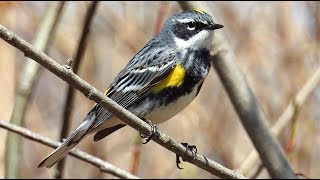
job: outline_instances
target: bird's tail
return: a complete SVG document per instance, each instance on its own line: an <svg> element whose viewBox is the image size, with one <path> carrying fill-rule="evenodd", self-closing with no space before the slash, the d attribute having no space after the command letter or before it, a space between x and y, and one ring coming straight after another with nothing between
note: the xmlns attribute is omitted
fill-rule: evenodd
<svg viewBox="0 0 320 180"><path fill-rule="evenodd" d="M91 132L89 129L91 128L95 118L95 113L92 113L92 110L86 117L85 119L80 125L64 142L54 151L39 164L38 167L42 167L44 166L48 168L52 167L54 164L61 160L64 156L68 154L71 149L75 146Z"/></svg>

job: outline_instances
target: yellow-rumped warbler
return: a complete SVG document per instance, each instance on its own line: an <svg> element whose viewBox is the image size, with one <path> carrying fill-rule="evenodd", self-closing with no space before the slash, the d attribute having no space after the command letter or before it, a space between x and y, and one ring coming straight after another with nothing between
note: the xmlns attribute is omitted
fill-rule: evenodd
<svg viewBox="0 0 320 180"><path fill-rule="evenodd" d="M107 96L140 118L149 120L156 124L161 123L171 118L185 108L197 95L211 67L210 55L209 51L213 36L213 30L221 28L224 26L214 23L211 15L199 10L191 10L179 13L169 18L166 22L158 35L146 44L144 48L138 52L112 82L105 94ZM98 141L119 129L125 126L125 123L114 116L107 110L97 104L93 108L86 116L83 121L75 131L53 152L39 164L39 167L45 166L51 167L65 156L69 151L89 134L94 133L94 141Z"/></svg>

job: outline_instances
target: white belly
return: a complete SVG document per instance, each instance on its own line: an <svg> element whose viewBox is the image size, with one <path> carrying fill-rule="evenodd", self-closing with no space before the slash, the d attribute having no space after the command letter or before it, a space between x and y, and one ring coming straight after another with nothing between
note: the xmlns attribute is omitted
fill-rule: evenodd
<svg viewBox="0 0 320 180"><path fill-rule="evenodd" d="M145 116L145 118L151 120L153 123L158 124L159 124L167 120L168 120L177 114L181 111L189 104L193 101L196 96L199 84L198 85L194 87L192 92L187 95L181 97L181 98L174 102L170 103L165 107L156 108L149 114Z"/></svg>
<svg viewBox="0 0 320 180"><path fill-rule="evenodd" d="M197 94L198 86L202 83L200 83L194 87L192 91L192 92L187 95L183 96L179 99L174 102L170 103L165 107L161 107L153 109L154 110L150 113L144 116L145 119L150 119L153 123L158 124L162 123L171 118L177 114L181 111L189 104L193 101ZM114 126L118 124L126 124L113 115L111 118L107 120L92 132L96 132L100 130ZM135 114L139 114L141 109L139 109L139 112L132 112Z"/></svg>

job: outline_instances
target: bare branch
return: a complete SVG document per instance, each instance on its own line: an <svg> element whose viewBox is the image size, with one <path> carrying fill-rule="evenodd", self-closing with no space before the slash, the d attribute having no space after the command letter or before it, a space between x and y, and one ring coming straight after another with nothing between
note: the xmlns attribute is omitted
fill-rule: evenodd
<svg viewBox="0 0 320 180"><path fill-rule="evenodd" d="M137 179L139 178L117 167L89 154L77 149L74 149L70 151L70 155L77 158L89 163L97 167L102 171L113 175L120 178L133 179ZM18 134L26 138L37 142L42 144L53 148L57 148L61 143L52 140L48 138L42 136L27 129L7 122L2 120L0 120L0 127L1 127L8 130Z"/></svg>
<svg viewBox="0 0 320 180"><path fill-rule="evenodd" d="M82 59L82 58L84 54L87 42L87 38L90 30L90 25L93 19L93 16L96 10L97 5L99 1L92 1L87 11L83 27L83 29L76 53L74 58L73 59L74 61L72 67L72 69L76 74L78 70ZM65 103L62 122L63 122L60 134L60 140L67 137L70 128L71 122L70 117L73 107L74 95L75 89L70 85L68 86L66 102ZM66 159L63 159L57 163L57 172L55 176L56 179L61 179L63 174L65 162Z"/></svg>
<svg viewBox="0 0 320 180"><path fill-rule="evenodd" d="M157 15L155 27L155 35L159 33L163 24L164 18L168 10L168 2L166 1L161 1L159 4L159 6L157 10Z"/></svg>
<svg viewBox="0 0 320 180"><path fill-rule="evenodd" d="M245 129L253 143L261 158L272 178L296 178L286 158L282 148L277 141L272 135L267 123L267 119L255 96L251 90L246 80L241 71L234 62L235 57L227 41L223 35L223 31L216 31L211 54L211 59L215 69L219 76L239 117ZM201 4L204 2L197 2L197 5L193 2L179 1L180 6L185 10L190 9L195 9L199 8L208 12L210 12L206 5Z"/></svg>
<svg viewBox="0 0 320 180"><path fill-rule="evenodd" d="M143 134L151 134L151 127L147 123L140 119L130 112L122 107L99 91L75 74L73 72L70 68L66 68L55 61L42 52L33 48L31 45L1 25L0 26L0 37L6 41L10 44L22 51L27 56L33 59L53 73L62 79L70 84L75 88L83 93L85 96L94 101L106 109L107 109L114 115L123 121L128 125L134 128ZM187 150L184 146L159 130L159 137L153 136L152 140L183 158L184 160L189 162L219 177L224 178L245 178L244 176L217 163L197 153L195 158L193 158L192 152Z"/></svg>
<svg viewBox="0 0 320 180"><path fill-rule="evenodd" d="M133 145L132 151L131 155L132 154L130 165L130 170L129 172L133 174L136 174L137 173L140 161L141 149L142 145L140 136L138 133L137 136Z"/></svg>
<svg viewBox="0 0 320 180"><path fill-rule="evenodd" d="M257 179L258 175L261 173L264 168L263 164L261 162L258 166L257 170L255 172L250 178L251 179Z"/></svg>
<svg viewBox="0 0 320 180"><path fill-rule="evenodd" d="M13 110L10 121L15 124L23 126L24 122L25 114L27 107L33 88L36 83L37 78L41 68L41 66L33 61L27 60L21 73L17 87ZM37 36L34 41L34 46L40 50L44 51L47 47L52 36L52 33L59 18L64 4L64 2L56 2L52 3L42 21L38 29ZM5 177L8 178L19 178L20 170L20 162L22 154L21 151L21 138L15 134L8 133L6 144Z"/></svg>
<svg viewBox="0 0 320 180"><path fill-rule="evenodd" d="M276 122L272 127L272 131L275 136L279 136L280 132L287 126L295 114L298 110L304 103L307 98L315 88L316 88L320 81L320 68L318 68L316 72L310 78L296 95ZM245 174L249 173L248 172L257 162L259 160L256 151L251 151L245 160L241 165L239 169L239 171Z"/></svg>

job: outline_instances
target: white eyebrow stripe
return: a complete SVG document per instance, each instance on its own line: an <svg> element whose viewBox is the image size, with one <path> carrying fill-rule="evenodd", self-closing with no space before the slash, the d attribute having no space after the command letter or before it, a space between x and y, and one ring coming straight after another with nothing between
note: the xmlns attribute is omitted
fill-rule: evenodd
<svg viewBox="0 0 320 180"><path fill-rule="evenodd" d="M184 19L177 19L178 22L183 23L195 22L195 20L194 19L186 18ZM208 23L206 21L202 21L200 22L207 25Z"/></svg>
<svg viewBox="0 0 320 180"><path fill-rule="evenodd" d="M188 18L184 18L186 19L177 19L178 22L183 23L188 23L193 21L195 20Z"/></svg>

